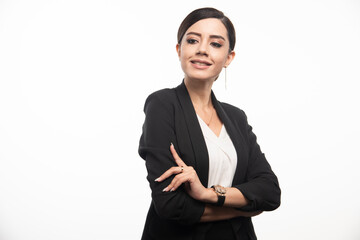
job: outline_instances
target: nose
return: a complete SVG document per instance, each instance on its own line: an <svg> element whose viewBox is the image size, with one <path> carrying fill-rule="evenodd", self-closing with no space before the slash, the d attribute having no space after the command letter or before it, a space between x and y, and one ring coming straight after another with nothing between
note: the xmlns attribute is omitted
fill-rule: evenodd
<svg viewBox="0 0 360 240"><path fill-rule="evenodd" d="M207 47L208 47L205 41L202 41L199 45L198 43L197 55L203 55L208 56L208 51Z"/></svg>

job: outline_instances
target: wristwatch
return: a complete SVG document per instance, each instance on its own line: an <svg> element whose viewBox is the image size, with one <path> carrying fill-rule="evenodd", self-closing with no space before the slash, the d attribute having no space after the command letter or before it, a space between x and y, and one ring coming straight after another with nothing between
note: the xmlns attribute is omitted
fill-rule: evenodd
<svg viewBox="0 0 360 240"><path fill-rule="evenodd" d="M214 205L219 206L223 206L223 205L225 201L226 188L222 186L218 185L213 185L212 187L217 195L218 196L218 200L216 204Z"/></svg>

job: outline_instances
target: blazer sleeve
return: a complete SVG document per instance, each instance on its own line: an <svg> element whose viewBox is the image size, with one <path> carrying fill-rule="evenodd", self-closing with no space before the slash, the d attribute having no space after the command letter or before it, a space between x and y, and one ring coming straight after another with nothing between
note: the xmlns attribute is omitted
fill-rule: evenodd
<svg viewBox="0 0 360 240"><path fill-rule="evenodd" d="M174 104L171 100L173 96L168 96L162 92L160 93L154 93L148 97L145 103L144 111L146 115L139 147L139 154L146 162L146 166L148 174L147 179L149 182L152 193L152 198L156 212L161 218L177 221L183 224L191 224L199 222L205 208L205 204L194 199L189 196L182 187L173 192L163 192L162 190L169 185L174 176L172 176L162 182L155 182L155 180L167 170L176 165L174 160L170 151L170 147L171 141L176 146L176 142Z"/></svg>
<svg viewBox="0 0 360 240"><path fill-rule="evenodd" d="M250 204L240 209L246 211L255 211L259 210L264 211L270 211L274 210L280 206L280 198L281 192L277 178L261 150L258 144L256 135L253 133L252 128L248 123L245 113L242 111L244 120L241 128L245 129L244 133L249 150L248 163L245 182L241 184L234 186L241 191L244 196L250 201Z"/></svg>

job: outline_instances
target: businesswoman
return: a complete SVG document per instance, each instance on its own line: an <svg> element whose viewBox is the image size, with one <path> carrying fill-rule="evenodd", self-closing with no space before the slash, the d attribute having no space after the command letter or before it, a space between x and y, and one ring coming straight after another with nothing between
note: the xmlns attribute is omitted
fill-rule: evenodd
<svg viewBox="0 0 360 240"><path fill-rule="evenodd" d="M142 239L166 240L187 239L221 240L232 239L256 239L251 219L262 212L276 209L280 204L280 189L277 179L259 146L243 111L231 105L218 101L211 89L223 69L229 66L234 57L235 31L231 22L222 12L212 8L202 8L192 12L184 19L179 28L176 48L185 77L178 87L171 89L163 89L152 94L147 98L144 109L146 116L140 141L139 154L145 160L152 196L152 200L145 224Z"/></svg>

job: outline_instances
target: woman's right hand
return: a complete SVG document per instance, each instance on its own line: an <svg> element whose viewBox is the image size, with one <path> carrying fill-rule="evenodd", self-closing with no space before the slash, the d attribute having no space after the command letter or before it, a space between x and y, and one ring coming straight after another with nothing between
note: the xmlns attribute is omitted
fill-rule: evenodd
<svg viewBox="0 0 360 240"><path fill-rule="evenodd" d="M160 177L154 180L160 182L173 175L176 175L171 182L163 191L174 191L179 188L183 183L185 188L185 189L190 196L195 199L201 201L206 201L207 198L209 198L209 192L213 192L203 186L195 170L192 166L187 166L184 162L179 156L176 151L173 144L170 145L170 150L173 156L175 161L178 166L177 167L173 167L164 172Z"/></svg>

